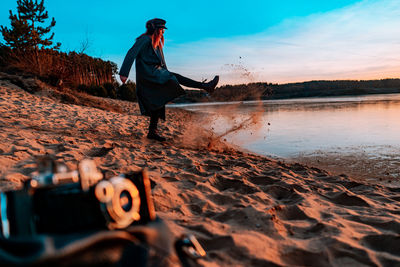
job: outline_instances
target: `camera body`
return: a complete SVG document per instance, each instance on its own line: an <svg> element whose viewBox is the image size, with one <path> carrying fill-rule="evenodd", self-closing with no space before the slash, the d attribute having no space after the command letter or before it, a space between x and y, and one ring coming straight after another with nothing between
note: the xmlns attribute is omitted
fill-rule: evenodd
<svg viewBox="0 0 400 267"><path fill-rule="evenodd" d="M88 231L95 231L105 229L123 229L133 224L144 224L155 219L156 216L152 199L150 181L145 170L121 175L108 179L104 179L102 174L98 171L94 162L90 160L84 160L79 163L77 171L68 172L66 166L55 162L53 158L46 158L38 162L39 171L30 179L25 182L22 189L0 193L1 233L5 238L30 236L38 234L57 234L76 233Z"/></svg>

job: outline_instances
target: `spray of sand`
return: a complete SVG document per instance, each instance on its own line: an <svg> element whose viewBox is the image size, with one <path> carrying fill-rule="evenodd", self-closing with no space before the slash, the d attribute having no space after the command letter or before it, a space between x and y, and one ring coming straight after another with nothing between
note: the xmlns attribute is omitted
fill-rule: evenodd
<svg viewBox="0 0 400 267"><path fill-rule="evenodd" d="M253 133L259 131L263 125L261 117L264 113L264 108L261 99L263 91L255 85L248 84L246 93L240 95L237 104L221 105L215 108L215 114L205 113L200 113L193 117L189 122L185 122L185 129L184 129L181 142L183 146L195 149L200 149L215 150L219 151L227 149L229 146L226 142L226 136L233 134L245 129L249 130ZM239 57L239 64L225 64L222 68L227 69L235 75L246 78L249 83L254 82L254 77L249 68L245 67L243 62L243 58ZM243 105L242 101L253 98L252 109L246 114L239 112L239 108ZM222 120L226 122L225 124L226 128L221 132L217 133L212 125L218 125Z"/></svg>
<svg viewBox="0 0 400 267"><path fill-rule="evenodd" d="M253 82L255 79L254 75L252 71L250 71L250 68L246 66L245 61L244 63L245 59L243 57L239 56L238 61L234 63L224 64L221 69L226 71L232 75L234 75L244 79L249 82Z"/></svg>
<svg viewBox="0 0 400 267"><path fill-rule="evenodd" d="M204 113L200 112L192 117L190 121L185 122L185 127L182 136L181 144L192 149L203 149L220 151L229 148L229 145L225 142L228 135L231 135L243 130L249 130L255 133L263 127L262 118L264 111L263 104L261 100L261 95L255 96L257 100L252 103L253 106L246 115L239 111L242 103L223 105L214 108L215 112L211 113ZM214 126L219 124L223 120L225 128L221 131L216 132ZM247 96L243 96L243 100L247 98ZM255 134L251 136L257 136Z"/></svg>
<svg viewBox="0 0 400 267"><path fill-rule="evenodd" d="M240 112L238 112L240 104L233 107L229 107L229 112L231 113L228 117L229 124L228 124L226 129L222 133L216 134L209 140L208 147L210 149L214 148L219 142L226 141L226 136L231 135L243 130L249 130L253 133L259 131L263 125L262 120L262 116L264 112L262 103L260 99L261 98L257 98L256 102L256 107L247 114L243 116L244 115L236 115ZM222 115L227 113L219 110L218 114L220 119ZM246 141L250 141L248 138ZM248 137L253 138L255 137Z"/></svg>

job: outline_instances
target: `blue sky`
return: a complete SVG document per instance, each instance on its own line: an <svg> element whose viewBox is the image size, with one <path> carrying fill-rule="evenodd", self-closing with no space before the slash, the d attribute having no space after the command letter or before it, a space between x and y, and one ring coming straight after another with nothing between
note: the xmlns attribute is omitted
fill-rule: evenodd
<svg viewBox="0 0 400 267"><path fill-rule="evenodd" d="M196 79L212 78L214 74L221 74L221 83L244 83L260 81L275 82L288 82L321 79L367 79L397 77L400 70L400 0L366 0L362 1L346 0L326 1L302 0L272 1L268 0L228 1L106 1L67 1L45 0L45 4L50 16L56 18L55 41L61 41L63 51L80 50L82 41L89 40L87 54L116 62L120 66L125 55L137 36L145 31L145 21L158 16L167 20L166 42L164 51L169 69ZM16 10L16 0L2 0L0 15L0 25L9 26L9 10ZM135 79L134 68L129 78Z"/></svg>

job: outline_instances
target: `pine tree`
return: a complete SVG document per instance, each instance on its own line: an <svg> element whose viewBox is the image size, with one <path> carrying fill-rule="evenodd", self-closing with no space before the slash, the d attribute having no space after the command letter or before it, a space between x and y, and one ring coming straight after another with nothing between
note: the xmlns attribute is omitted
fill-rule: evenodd
<svg viewBox="0 0 400 267"><path fill-rule="evenodd" d="M8 27L1 26L1 32L6 43L9 46L13 49L22 50L34 50L36 51L43 48L48 48L59 49L61 44L59 43L52 47L54 34L53 32L50 37L46 38L46 35L50 33L51 29L55 26L56 23L54 18L52 18L50 25L46 27L40 26L49 18L48 13L45 9L44 4L44 0L39 1L27 0L17 0L17 14L15 14L10 10L11 29L6 28Z"/></svg>
<svg viewBox="0 0 400 267"><path fill-rule="evenodd" d="M51 29L55 26L56 23L54 18L52 18L50 25L46 27L40 26L49 18L48 13L45 9L44 4L44 0L39 1L27 0L17 0L17 14L14 14L10 9L11 30L1 25L1 32L6 43L8 45L13 49L24 52L30 51L34 51L37 66L39 73L39 77L42 73L42 68L39 55L39 49L47 48L58 49L62 45L59 43L52 47L54 34L53 32L50 37L46 38L46 35L50 33Z"/></svg>

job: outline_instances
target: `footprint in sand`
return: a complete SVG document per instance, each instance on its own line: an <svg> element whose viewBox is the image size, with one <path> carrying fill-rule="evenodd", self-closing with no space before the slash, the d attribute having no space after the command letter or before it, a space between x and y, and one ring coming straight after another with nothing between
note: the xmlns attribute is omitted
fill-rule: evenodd
<svg viewBox="0 0 400 267"><path fill-rule="evenodd" d="M370 205L365 200L358 196L349 194L350 193L346 192L340 191L342 192L327 193L323 194L319 193L319 194L330 201L335 204L346 206L356 206L369 207Z"/></svg>
<svg viewBox="0 0 400 267"><path fill-rule="evenodd" d="M326 257L324 252L314 252L308 251L304 249L299 248L295 248L286 253L282 253L281 257L286 264L286 265L291 266L331 266L329 262L328 257Z"/></svg>
<svg viewBox="0 0 400 267"><path fill-rule="evenodd" d="M213 238L207 239L199 238L199 241L204 248L206 249L204 250L210 251L224 249L228 248L231 249L236 246L234 240L231 235L223 236L215 236L215 234Z"/></svg>
<svg viewBox="0 0 400 267"><path fill-rule="evenodd" d="M393 220L394 219L389 217L383 216L367 216L351 215L346 217L346 219L367 225L371 226L382 231L391 231L395 233L400 233L400 223Z"/></svg>
<svg viewBox="0 0 400 267"><path fill-rule="evenodd" d="M100 147L102 148L97 147L90 150L87 154L88 156L93 157L103 157L107 155L112 149L113 151L113 147Z"/></svg>
<svg viewBox="0 0 400 267"><path fill-rule="evenodd" d="M394 235L382 234L378 234L380 235L371 235L365 236L362 240L363 243L368 247L372 249L377 251L384 252L395 255L400 256L400 237L398 234Z"/></svg>
<svg viewBox="0 0 400 267"><path fill-rule="evenodd" d="M250 194L261 191L259 189L249 185L245 184L243 180L241 179L237 179L225 178L221 176L217 175L217 176L210 179L209 181L211 185L212 185L220 191L231 190L232 190L239 193L246 194Z"/></svg>
<svg viewBox="0 0 400 267"><path fill-rule="evenodd" d="M208 164L204 166L204 169L209 172L215 172L222 171L223 169L220 165Z"/></svg>
<svg viewBox="0 0 400 267"><path fill-rule="evenodd" d="M310 222L315 222L317 221L313 218L309 217L298 205L288 205L286 206L278 206L281 208L277 209L276 208L276 213L280 219L285 220L306 220Z"/></svg>
<svg viewBox="0 0 400 267"><path fill-rule="evenodd" d="M212 194L207 196L209 200L210 200L216 204L219 205L229 205L229 206L233 204L238 202L239 201L232 196L230 196L226 195L217 193L218 194Z"/></svg>
<svg viewBox="0 0 400 267"><path fill-rule="evenodd" d="M290 204L294 204L304 199L301 195L297 193L291 188L290 189L277 185L271 185L263 190L273 198L283 203Z"/></svg>
<svg viewBox="0 0 400 267"><path fill-rule="evenodd" d="M253 177L249 177L248 180L248 181L256 185L262 186L265 185L271 185L275 183L281 181L278 179L276 179L272 177L268 176L257 176Z"/></svg>

